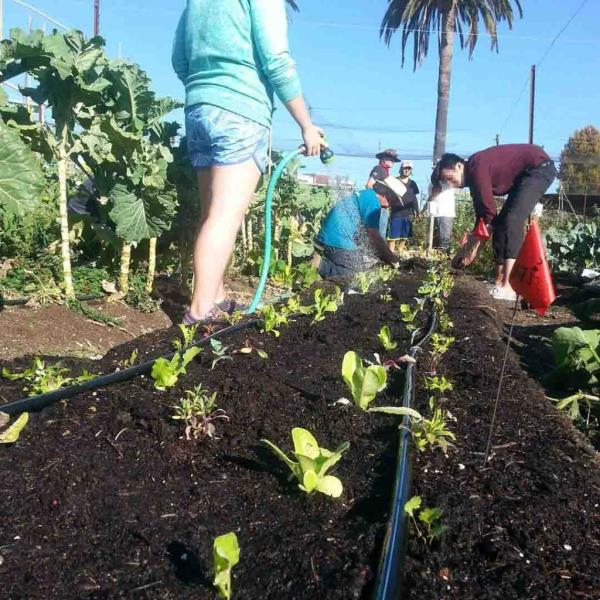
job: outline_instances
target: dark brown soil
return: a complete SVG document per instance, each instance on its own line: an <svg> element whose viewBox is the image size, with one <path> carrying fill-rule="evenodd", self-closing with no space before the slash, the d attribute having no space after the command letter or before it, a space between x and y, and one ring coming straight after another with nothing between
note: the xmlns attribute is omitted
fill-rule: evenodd
<svg viewBox="0 0 600 600"><path fill-rule="evenodd" d="M456 448L446 459L441 452L416 454L413 473L415 494L421 495L424 506L438 506L444 510L443 522L450 528L440 541L428 548L415 535L411 536L406 573L407 598L432 599L519 599L600 599L600 468L598 457L586 440L545 397L542 387L524 373L514 352L510 352L494 437L492 458L484 469L482 464L505 345L502 339L504 310L491 301L482 286L469 278L460 278L450 301L450 314L455 324L456 342L442 360L438 371L454 381L454 391L446 393L445 407L457 418L451 426L457 437ZM426 411L427 393L421 387L418 394L419 407ZM519 317L523 327L527 320L524 314Z"/></svg>
<svg viewBox="0 0 600 600"><path fill-rule="evenodd" d="M5 359L12 359L20 356L41 354L86 356L84 357L101 356L114 346L125 343L142 334L158 329L162 329L171 325L171 321L162 311L146 314L131 308L122 303L98 302L89 304L124 322L122 329L112 327L91 321L61 305L12 307L6 307L0 311L0 355Z"/></svg>
<svg viewBox="0 0 600 600"><path fill-rule="evenodd" d="M386 521L396 453L397 428L389 419L362 413L355 408L333 404L348 393L340 377L343 354L353 348L367 359L380 350L376 336L381 325L388 322L403 349L409 345L396 302L384 303L376 297L349 296L344 307L321 324L310 326L306 317L283 329L280 338L250 332L254 344L269 352L267 362L254 354L221 361L210 371L211 355L206 351L173 390L158 393L146 377L84 395L36 414L18 442L0 451L0 582L0 597L14 599L91 599L136 598L159 599L212 598L211 547L215 536L235 530L241 545L241 561L234 571L234 597L248 599L342 599L367 597L375 575ZM290 429L296 425L311 430L324 447L332 449L347 439L351 446L334 471L344 484L343 497L337 501L319 494L305 495L289 477L285 467L259 443L265 437L290 452ZM218 403L232 419L229 423L217 423L217 439L200 443L183 440L181 423L171 419L172 405L197 383L218 394ZM169 345L173 332L156 333L119 348L97 366L104 373L135 347L152 355ZM381 397L381 403L392 403L401 392L401 374L396 371L392 383ZM415 278L407 275L399 281L402 301L410 301L416 292ZM240 333L225 342L233 349L242 346L246 333Z"/></svg>

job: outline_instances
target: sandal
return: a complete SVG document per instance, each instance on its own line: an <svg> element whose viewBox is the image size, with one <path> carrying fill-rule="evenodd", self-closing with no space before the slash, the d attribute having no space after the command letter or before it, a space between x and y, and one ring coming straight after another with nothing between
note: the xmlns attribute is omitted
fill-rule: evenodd
<svg viewBox="0 0 600 600"><path fill-rule="evenodd" d="M221 311L216 304L207 314L204 318L196 318L191 314L191 310L186 310L182 319L182 324L186 326L193 326L198 325L209 324L219 320Z"/></svg>
<svg viewBox="0 0 600 600"><path fill-rule="evenodd" d="M220 302L217 302L215 306L220 310L230 315L236 312L245 312L249 306L239 303L234 299L226 298Z"/></svg>

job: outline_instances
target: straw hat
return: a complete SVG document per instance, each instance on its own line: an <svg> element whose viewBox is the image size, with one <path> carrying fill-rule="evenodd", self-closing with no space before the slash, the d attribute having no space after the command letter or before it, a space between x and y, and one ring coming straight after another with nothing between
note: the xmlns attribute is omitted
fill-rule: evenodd
<svg viewBox="0 0 600 600"><path fill-rule="evenodd" d="M397 197L400 202L402 202L402 198L406 192L407 188L405 184L395 177L390 176L382 180L376 182L386 187L392 191Z"/></svg>

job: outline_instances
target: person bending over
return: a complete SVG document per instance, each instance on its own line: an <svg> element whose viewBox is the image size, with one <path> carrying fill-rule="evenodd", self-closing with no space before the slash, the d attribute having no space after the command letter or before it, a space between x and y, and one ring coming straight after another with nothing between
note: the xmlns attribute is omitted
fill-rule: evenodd
<svg viewBox="0 0 600 600"><path fill-rule="evenodd" d="M367 264L365 254L371 251L381 260L392 265L399 260L389 249L379 231L379 222L380 210L399 203L401 196L406 189L395 177L388 177L383 181L376 181L372 189L366 189L340 200L328 213L316 238L317 247L322 251L319 271L322 277L334 277L339 276L350 277L366 268Z"/></svg>
<svg viewBox="0 0 600 600"><path fill-rule="evenodd" d="M223 278L234 247L236 236L259 179L267 164L274 92L277 95L300 127L307 156L316 156L320 152L322 131L312 124L304 99L295 66L288 49L285 0L189 0L177 26L172 57L173 68L186 88L186 132L189 157L196 172L201 215L194 251L194 286L191 304L184 317L184 323L189 324L218 317L221 311L232 309L232 304L226 299Z"/></svg>
<svg viewBox="0 0 600 600"><path fill-rule="evenodd" d="M528 144L507 144L494 146L474 154L466 161L454 154L443 154L436 168L438 180L455 188L470 187L477 222L481 219L491 236L497 277L496 286L489 292L498 300L514 300L516 295L509 282L509 278L524 237L525 222L552 183L557 174L554 163L541 147ZM474 261L482 245L482 238L472 233L467 244L453 260L453 267L464 268ZM494 197L508 195L501 210L497 213Z"/></svg>

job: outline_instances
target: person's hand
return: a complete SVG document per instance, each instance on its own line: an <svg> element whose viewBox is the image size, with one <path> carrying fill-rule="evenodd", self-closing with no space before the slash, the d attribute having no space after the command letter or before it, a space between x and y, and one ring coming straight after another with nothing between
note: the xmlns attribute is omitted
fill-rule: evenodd
<svg viewBox="0 0 600 600"><path fill-rule="evenodd" d="M324 131L311 123L311 124L304 128L302 128L302 135L304 143L303 148L303 154L307 156L318 156L320 153L321 147L326 147L327 143L323 139L324 135Z"/></svg>
<svg viewBox="0 0 600 600"><path fill-rule="evenodd" d="M453 259L452 258L451 267L459 269L463 269L473 263L482 247L482 240L478 237L471 233L468 237L467 242L463 247L461 247Z"/></svg>

